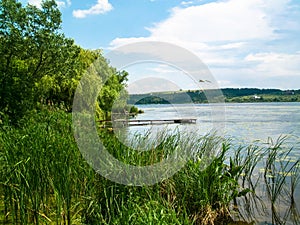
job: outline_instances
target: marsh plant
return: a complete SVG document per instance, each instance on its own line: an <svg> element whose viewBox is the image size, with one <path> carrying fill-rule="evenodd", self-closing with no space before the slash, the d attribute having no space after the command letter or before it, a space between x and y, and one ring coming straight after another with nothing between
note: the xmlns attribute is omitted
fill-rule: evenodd
<svg viewBox="0 0 300 225"><path fill-rule="evenodd" d="M295 200L300 195L295 191L299 189L300 171L300 161L295 150L299 147L298 137L281 136L275 140L269 138L266 143L261 142L239 149L234 156L236 162L244 167L244 171L240 179L240 183L242 188L251 190L245 198L240 198L238 202L235 202L235 205L243 206L238 209L240 217L255 220L271 222L273 224L299 224L300 220L299 209Z"/></svg>
<svg viewBox="0 0 300 225"><path fill-rule="evenodd" d="M151 186L128 186L115 183L101 176L92 169L85 160L78 149L72 133L71 122L71 115L64 112L53 112L44 110L20 121L18 126L12 127L2 123L0 130L0 222L6 224L229 224L233 224L233 219L250 221L255 220L254 213L260 211L268 216L268 209L277 210L282 201L289 202L290 206L284 213L272 213L273 223L283 223L288 220L299 221L299 215L294 197L299 181L299 160L293 160L290 149L285 151L284 138L265 146L257 143L246 146L235 146L231 142L213 134L201 136L194 133L175 132L171 133L158 133L156 138L148 143L148 151L135 151L140 146L145 146L143 136L135 136L133 142L134 149L123 144L115 137L113 131L105 129L99 129L99 136L108 151L117 159L129 164L142 166L152 164L160 161L184 146L188 149L189 157L184 167L173 176L161 182ZM270 200L268 205L266 199Z"/></svg>

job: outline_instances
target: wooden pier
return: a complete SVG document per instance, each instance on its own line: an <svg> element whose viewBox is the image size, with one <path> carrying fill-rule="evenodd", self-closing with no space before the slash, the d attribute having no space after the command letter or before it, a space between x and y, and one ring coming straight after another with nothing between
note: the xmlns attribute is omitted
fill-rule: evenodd
<svg viewBox="0 0 300 225"><path fill-rule="evenodd" d="M195 124L197 119L192 118L183 118L179 119L166 119L146 120L128 119L119 119L112 121L102 120L97 122L104 123L108 123L106 122L118 124L116 125L121 127L126 126L138 126L155 125L174 124Z"/></svg>

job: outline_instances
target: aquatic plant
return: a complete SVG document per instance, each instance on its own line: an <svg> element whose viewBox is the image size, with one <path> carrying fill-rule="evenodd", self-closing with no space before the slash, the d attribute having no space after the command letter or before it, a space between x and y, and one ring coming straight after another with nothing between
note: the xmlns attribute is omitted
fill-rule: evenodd
<svg viewBox="0 0 300 225"><path fill-rule="evenodd" d="M135 136L132 140L132 145L128 147L120 142L111 131L99 130L99 136L110 153L119 160L132 165L149 165L160 161L180 148L185 148L185 152L190 157L184 167L172 177L151 186L127 186L110 181L96 173L88 164L82 156L76 145L71 128L71 115L61 111L52 111L44 110L18 122L19 126L13 127L2 124L0 130L0 221L9 224L206 224L231 223L235 217L233 213L238 207L240 216L244 216L245 221L254 219L244 214L243 208L249 209L254 206L258 209L268 207L261 203L262 197L258 189L263 182L271 202L277 210L276 205L283 196L288 197L292 200L299 181L299 161L294 162L288 149L284 154L284 138L266 147L256 143L246 146L235 146L231 142L215 135L214 133L202 136L192 133L176 132L170 133L166 132L158 133L152 142L142 136ZM273 221L280 221L289 220L292 214L295 221L298 217L296 203L292 201L293 205L289 209L286 214L275 214L280 218ZM136 151L146 145L149 151ZM287 160L278 162L278 158Z"/></svg>

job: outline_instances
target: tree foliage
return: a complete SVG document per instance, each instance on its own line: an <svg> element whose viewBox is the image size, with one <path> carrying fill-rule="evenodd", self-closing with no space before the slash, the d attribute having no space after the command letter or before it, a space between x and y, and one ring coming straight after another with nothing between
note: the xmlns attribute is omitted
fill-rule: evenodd
<svg viewBox="0 0 300 225"><path fill-rule="evenodd" d="M75 46L72 40L67 38L59 32L61 23L61 15L54 0L44 1L41 9L31 5L24 7L18 2L14 0L2 0L0 3L0 25L1 23L0 32L0 70L1 74L0 81L0 110L8 115L12 120L16 120L30 109L34 107L38 99L36 85L43 79L49 81L48 85L53 84L52 80L56 77L63 77L68 75L69 69L76 59L79 53L79 47Z"/></svg>
<svg viewBox="0 0 300 225"><path fill-rule="evenodd" d="M101 79L105 79L109 76L110 78L100 94L98 105L103 111L111 110L111 104L126 81L127 73L123 72L117 72L115 68L110 67L105 59L99 50L93 51L84 49L74 44L73 40L65 37L61 30L61 14L54 0L44 0L40 8L30 5L24 6L16 0L0 0L0 113L7 115L12 122L16 122L29 111L35 108L40 104L55 104L62 105L70 112L72 104L74 93L79 82L86 69L96 60L101 63L99 65L101 72Z"/></svg>

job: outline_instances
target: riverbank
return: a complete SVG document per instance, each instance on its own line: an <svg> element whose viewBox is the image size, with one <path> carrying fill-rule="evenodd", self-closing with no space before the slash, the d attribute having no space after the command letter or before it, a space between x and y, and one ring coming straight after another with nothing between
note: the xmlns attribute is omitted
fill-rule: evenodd
<svg viewBox="0 0 300 225"><path fill-rule="evenodd" d="M293 203L297 183L299 179L299 161L293 162L289 157L289 150L284 147L284 138L270 143L264 146L253 144L245 146L233 146L230 141L212 134L201 136L190 133L160 134L155 140L160 142L149 143L151 147L149 151L137 151L122 144L113 134L102 129L98 135L109 152L117 159L125 163L140 166L151 165L160 161L176 151L178 147L190 150L192 154L184 167L173 176L161 182L151 186L127 186L112 182L96 173L87 163L78 149L72 131L72 119L70 114L62 111L52 111L44 110L19 121L19 127L12 127L2 124L0 128L0 172L0 220L9 224L17 223L22 224L73 224L228 224L233 223L233 219L240 220L253 221L254 209L249 209L243 204L235 205L242 201L252 201L260 203L259 194L255 189L256 185L253 178L259 164L260 182L264 183L271 203L272 208L277 208L282 196L288 196L287 202ZM136 148L143 145L143 138L135 137ZM281 214L275 214L281 222L285 219ZM215 158L207 157L210 152L216 152ZM294 216L295 211L291 211L289 216ZM258 204L257 207L269 207ZM280 158L280 162L275 161ZM238 213L238 208L242 214Z"/></svg>

